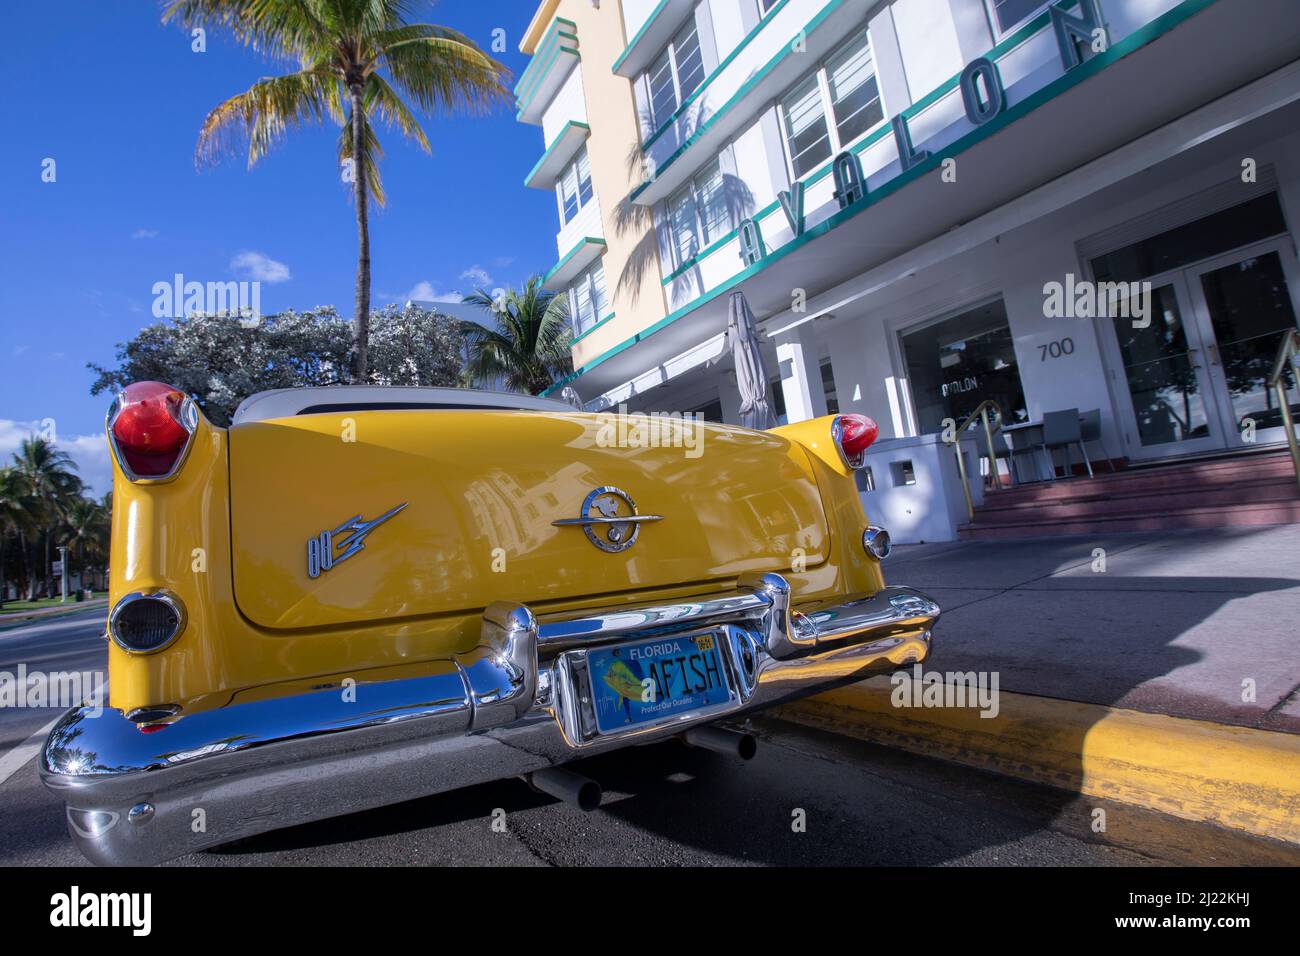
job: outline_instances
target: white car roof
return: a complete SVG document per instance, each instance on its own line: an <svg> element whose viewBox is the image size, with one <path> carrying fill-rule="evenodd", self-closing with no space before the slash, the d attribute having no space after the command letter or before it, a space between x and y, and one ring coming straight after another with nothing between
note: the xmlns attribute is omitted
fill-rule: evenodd
<svg viewBox="0 0 1300 956"><path fill-rule="evenodd" d="M373 410L427 409L492 409L558 411L575 411L574 407L564 402L522 394L457 388L388 386L330 386L281 389L257 393L242 401L232 417L232 425L307 414Z"/></svg>

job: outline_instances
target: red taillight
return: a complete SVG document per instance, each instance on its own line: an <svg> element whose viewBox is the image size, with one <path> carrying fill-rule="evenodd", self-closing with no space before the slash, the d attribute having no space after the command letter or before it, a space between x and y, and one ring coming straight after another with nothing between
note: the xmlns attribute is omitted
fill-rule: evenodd
<svg viewBox="0 0 1300 956"><path fill-rule="evenodd" d="M866 450L878 437L878 427L872 418L855 414L837 415L832 424L832 436L840 450L846 464L853 469L864 467Z"/></svg>
<svg viewBox="0 0 1300 956"><path fill-rule="evenodd" d="M110 414L109 427L110 437L124 471L131 480L164 478L172 474L182 458L197 423L197 411L181 390L158 382L147 381L130 384L120 394Z"/></svg>

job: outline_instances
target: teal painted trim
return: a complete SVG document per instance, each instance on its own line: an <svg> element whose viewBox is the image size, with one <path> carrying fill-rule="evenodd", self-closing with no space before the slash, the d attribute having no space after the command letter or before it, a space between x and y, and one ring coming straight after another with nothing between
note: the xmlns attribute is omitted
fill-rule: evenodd
<svg viewBox="0 0 1300 956"><path fill-rule="evenodd" d="M561 18L556 18L548 29L535 51L528 66L521 75L513 91L517 99L525 85L529 83L540 58L556 40L557 35L561 33L574 39L576 44L576 24L572 21ZM562 25L569 27L568 31L562 30Z"/></svg>
<svg viewBox="0 0 1300 956"><path fill-rule="evenodd" d="M583 129L590 133L590 125L581 121L569 120L564 126L524 180L525 188L538 175L538 171L561 144L570 128L578 128Z"/></svg>
<svg viewBox="0 0 1300 956"><path fill-rule="evenodd" d="M608 243L603 239L589 236L583 238L550 269L543 278L543 285L547 282L588 244L598 244L602 247L606 247Z"/></svg>
<svg viewBox="0 0 1300 956"><path fill-rule="evenodd" d="M1050 15L1045 11L1041 16L1025 24L1022 28L1006 38L985 56L995 60L1015 49L1049 25ZM938 88L898 114L910 118L928 108L959 85L960 73L945 82ZM852 144L847 148L859 156L876 143L892 135L892 126L883 120L880 124L863 138ZM682 265L663 281L664 286L682 273L699 264L725 240L720 240L717 244L702 251ZM804 180L805 187L812 186L832 173L833 159L819 167ZM762 220L779 209L780 204L778 199L751 215L754 220ZM1078 5L1079 0L1063 0L1056 5L1064 10ZM732 231L726 239L734 238L736 232Z"/></svg>
<svg viewBox="0 0 1300 956"><path fill-rule="evenodd" d="M641 148L644 152L664 133L676 123L694 101L700 97L715 78L738 56L777 13L790 1L781 0L773 8L763 15L753 29L745 36L731 53L719 63L718 67L701 83L700 87L685 100L665 123L661 126L643 143Z"/></svg>
<svg viewBox="0 0 1300 956"><path fill-rule="evenodd" d="M598 321L585 331L571 340L571 344L575 344L617 316L615 312L612 312L607 315Z"/></svg>
<svg viewBox="0 0 1300 956"><path fill-rule="evenodd" d="M735 239L739 232L739 229L733 229L707 246L690 259L683 263L663 280L662 284L666 286L677 277L700 263L720 247Z"/></svg>
<svg viewBox="0 0 1300 956"><path fill-rule="evenodd" d="M568 45L575 47L580 46L575 32L560 31L549 34L544 40L514 90L517 100L522 98L531 89L535 89L550 67L549 60L556 46L568 41Z"/></svg>
<svg viewBox="0 0 1300 956"><path fill-rule="evenodd" d="M643 24L611 67L611 71L616 74L620 66L632 52L640 40L666 6L669 0L661 0L651 12Z"/></svg>
<svg viewBox="0 0 1300 956"><path fill-rule="evenodd" d="M660 174L702 135L717 119L734 105L750 87L774 68L791 50L787 49L761 68L741 90L727 102L659 167ZM1041 15L1027 23L984 55L995 60L1017 48L1049 24L1051 15L1045 11ZM928 108L960 85L960 72L898 114L910 119ZM886 123L851 148L858 154L892 133L890 125ZM825 164L805 180L806 185L813 185L830 173L833 161ZM1077 6L1080 0L1062 0L1055 5L1064 10ZM630 194L629 200L634 200L650 184L644 183ZM810 32L814 27L811 22L804 32ZM829 7L822 14L831 12ZM764 211L770 211L775 205Z"/></svg>
<svg viewBox="0 0 1300 956"><path fill-rule="evenodd" d="M543 51L540 55L546 58L540 71L530 83L530 88L524 97L517 97L516 102L519 106L519 111L524 112L534 99L544 80L554 66L558 58L566 52L578 56L578 47L577 38L569 34L557 34L556 45L550 48L549 52ZM563 45L569 41L572 45Z"/></svg>
<svg viewBox="0 0 1300 956"><path fill-rule="evenodd" d="M861 201L834 214L753 265L746 268L718 286L594 359L554 384L542 394L561 388L622 352L737 286L744 281L873 206L877 202L941 167L944 160L955 157L1027 115L1064 92L1080 84L1119 60L1140 49L1220 0L1183 0L1180 4L1135 31L1123 40L1052 81L988 123L973 130L911 169L872 191Z"/></svg>
<svg viewBox="0 0 1300 956"><path fill-rule="evenodd" d="M660 176L710 128L739 102L769 73L789 55L793 55L792 44L785 44L780 52L761 68L728 100L662 163L658 165L658 172ZM801 30L805 36L813 32L828 17L843 4L844 0L832 0ZM651 183L647 181L636 188L629 196L629 200L634 201Z"/></svg>
<svg viewBox="0 0 1300 956"><path fill-rule="evenodd" d="M522 121L523 114L527 111L535 97L536 90L528 102L519 106L516 118L518 121ZM557 50L556 56L566 53L574 55L575 61L580 61L581 57L577 49L562 47Z"/></svg>

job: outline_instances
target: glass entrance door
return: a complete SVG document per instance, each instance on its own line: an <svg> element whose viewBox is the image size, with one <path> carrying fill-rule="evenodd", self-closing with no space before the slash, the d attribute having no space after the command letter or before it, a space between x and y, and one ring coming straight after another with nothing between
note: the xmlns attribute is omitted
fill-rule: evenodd
<svg viewBox="0 0 1300 956"><path fill-rule="evenodd" d="M1152 279L1151 325L1135 329L1128 320L1116 321L1111 365L1122 377L1125 388L1117 389L1127 453L1133 459L1161 458L1286 441L1275 394L1266 385L1283 333L1297 325L1293 291L1300 288L1300 277L1289 240L1273 240ZM1292 409L1300 416L1300 397L1291 378Z"/></svg>
<svg viewBox="0 0 1300 956"><path fill-rule="evenodd" d="M1285 441L1276 395L1266 384L1284 333L1298 326L1291 292L1297 288L1296 266L1288 243L1270 243L1255 247L1245 254L1239 252L1193 269L1189 281L1195 296L1204 333L1208 335L1208 368L1219 398L1219 411L1228 448ZM1300 401L1292 374L1289 395L1293 412L1300 412Z"/></svg>
<svg viewBox="0 0 1300 956"><path fill-rule="evenodd" d="M1213 402L1213 383L1205 362L1205 350L1185 276L1177 273L1153 280L1149 325L1139 327L1129 320L1118 320L1115 325L1118 362L1111 361L1123 379L1121 418L1127 420L1123 433L1129 458L1142 459L1210 451L1223 446Z"/></svg>

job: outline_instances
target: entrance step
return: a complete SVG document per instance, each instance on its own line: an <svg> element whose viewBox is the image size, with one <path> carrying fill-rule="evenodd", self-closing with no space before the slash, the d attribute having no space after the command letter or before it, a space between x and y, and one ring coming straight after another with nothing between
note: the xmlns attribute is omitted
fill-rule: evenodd
<svg viewBox="0 0 1300 956"><path fill-rule="evenodd" d="M976 509L975 520L958 530L963 540L1114 532L1165 530L1300 523L1300 494L1290 456L1284 451L1135 468L1083 478L1036 483L986 493L984 504Z"/></svg>

